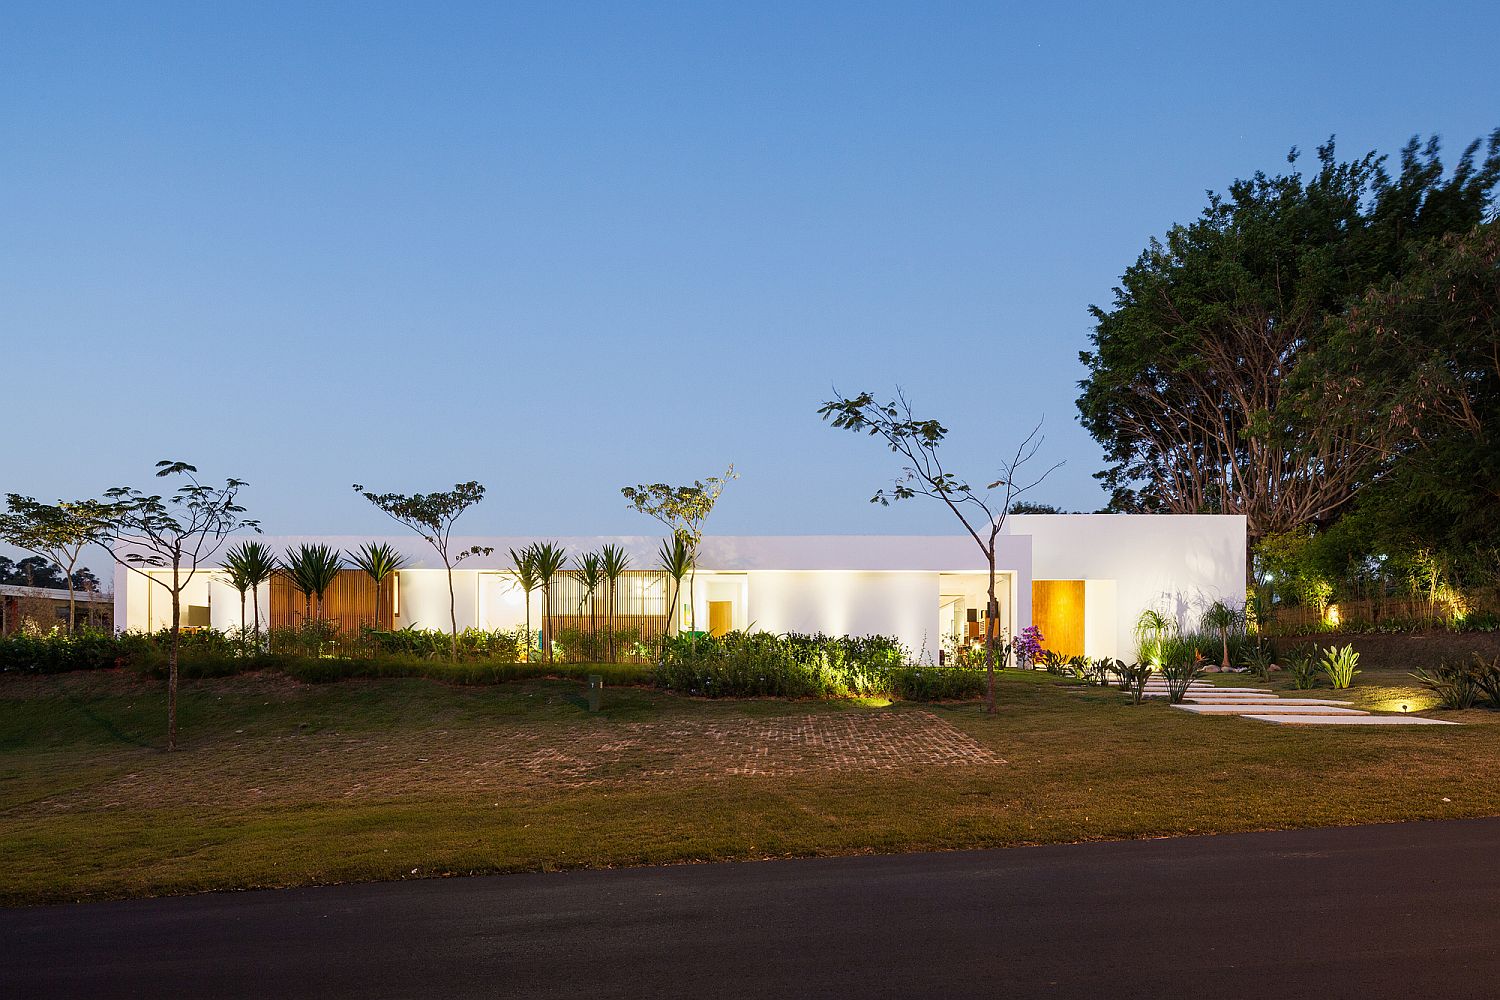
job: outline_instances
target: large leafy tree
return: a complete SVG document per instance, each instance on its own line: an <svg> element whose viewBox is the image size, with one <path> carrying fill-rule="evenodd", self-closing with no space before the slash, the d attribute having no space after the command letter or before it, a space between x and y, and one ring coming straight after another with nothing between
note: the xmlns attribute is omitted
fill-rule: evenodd
<svg viewBox="0 0 1500 1000"><path fill-rule="evenodd" d="M1335 413L1338 427L1361 420L1387 428L1397 444L1361 491L1346 525L1330 534L1323 553L1334 573L1385 556L1401 560L1422 551L1424 564L1438 564L1448 578L1495 574L1500 540L1500 221L1492 220L1425 248L1403 276L1365 294L1353 304L1318 351L1308 357L1295 378L1305 396L1308 419Z"/></svg>
<svg viewBox="0 0 1500 1000"><path fill-rule="evenodd" d="M105 507L96 501L59 502L52 505L13 493L7 495L7 509L0 517L0 539L62 568L69 600L68 631L72 632L76 619L76 588L79 576L77 568L83 549L101 536L106 520Z"/></svg>
<svg viewBox="0 0 1500 1000"><path fill-rule="evenodd" d="M483 499L486 491L484 486L474 481L456 484L452 490L410 495L366 491L362 485L356 484L352 488L393 519L415 532L432 546L445 567L450 601L450 649L452 658L456 661L458 657L456 614L456 598L453 579L453 568L470 556L490 554L494 548L481 546L455 547L452 538L453 528L463 513Z"/></svg>
<svg viewBox="0 0 1500 1000"><path fill-rule="evenodd" d="M1008 514L1022 495L1041 484L1062 462L1051 466L1032 479L1026 475L1026 465L1034 459L1043 442L1039 426L1026 436L1009 458L997 462L998 476L984 488L975 488L945 467L939 448L950 432L936 419L917 417L905 395L898 390L895 399L880 405L869 392L829 400L820 407L819 414L834 427L879 438L898 459L901 471L890 488L877 490L870 502L888 506L891 500L905 500L920 496L939 501L954 515L985 557L988 566L985 647L987 712L995 712L994 674L999 647L998 622L999 607L996 593L998 541Z"/></svg>
<svg viewBox="0 0 1500 1000"><path fill-rule="evenodd" d="M1104 447L1110 466L1099 476L1111 490L1113 509L1183 513L1218 512L1246 514L1250 545L1271 534L1330 522L1394 446L1400 430L1353 410L1311 412L1288 381L1304 357L1326 341L1352 299L1374 285L1406 272L1420 247L1449 233L1467 231L1483 218L1500 177L1500 130L1490 137L1482 160L1479 141L1468 146L1451 172L1444 171L1437 140L1406 145L1394 174L1375 152L1352 161L1339 161L1332 140L1318 149L1316 173L1292 171L1235 181L1224 195L1212 193L1200 217L1154 240L1125 273L1110 309L1094 307L1093 349L1080 355L1088 370L1078 403L1084 425Z"/></svg>
<svg viewBox="0 0 1500 1000"><path fill-rule="evenodd" d="M259 521L243 518L246 509L237 500L246 482L229 477L220 487L199 481L195 466L179 461L164 460L157 463L157 478L175 477L180 484L168 495L151 494L127 485L107 490L101 509L104 523L100 533L116 562L166 590L170 596L171 620L168 659L168 751L177 749L177 700L182 594L201 567L209 562L232 534L244 529L260 532ZM155 572L170 568L170 574Z"/></svg>

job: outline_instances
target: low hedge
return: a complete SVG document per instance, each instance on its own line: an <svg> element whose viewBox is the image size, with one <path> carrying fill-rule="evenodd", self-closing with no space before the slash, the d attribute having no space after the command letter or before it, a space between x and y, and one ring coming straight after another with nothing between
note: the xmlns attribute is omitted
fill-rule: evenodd
<svg viewBox="0 0 1500 1000"><path fill-rule="evenodd" d="M663 665L644 663L515 662L512 648L494 642L495 657L464 656L456 663L442 656L395 652L353 656L292 647L290 651L259 652L232 636L206 630L181 635L178 676L190 679L220 677L255 671L277 672L306 683L326 683L355 678L420 677L460 684L481 685L540 678L582 679L598 673L612 686L653 685L697 696L825 698L880 697L919 701L969 699L984 693L984 672L978 669L911 665L898 641L878 636L854 638L796 634L736 633L721 638L685 634L669 640ZM0 673L44 674L122 668L159 678L167 676L170 634L81 630L71 635L57 631L44 635L16 634L0 638Z"/></svg>

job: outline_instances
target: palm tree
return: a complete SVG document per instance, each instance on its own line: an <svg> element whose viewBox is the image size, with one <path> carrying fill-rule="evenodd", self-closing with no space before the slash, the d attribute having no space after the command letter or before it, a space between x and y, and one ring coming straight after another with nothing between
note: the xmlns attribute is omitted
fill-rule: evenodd
<svg viewBox="0 0 1500 1000"><path fill-rule="evenodd" d="M659 566L674 582L672 601L669 605L665 632L664 636L671 631L673 618L680 595L682 579L692 573L693 557L687 540L681 533L674 533L670 539L663 541L658 554Z"/></svg>
<svg viewBox="0 0 1500 1000"><path fill-rule="evenodd" d="M629 568L630 557L624 549L611 543L603 546L600 551L600 559L601 569L608 586L606 609L608 637L608 656L611 663L616 661L616 641L615 628L617 585L620 577Z"/></svg>
<svg viewBox="0 0 1500 1000"><path fill-rule="evenodd" d="M1235 628L1240 620L1240 612L1221 601L1215 601L1205 612L1202 619L1202 624L1205 629L1218 632L1223 647L1221 669L1227 670L1230 666L1228 639L1229 632Z"/></svg>
<svg viewBox="0 0 1500 1000"><path fill-rule="evenodd" d="M591 640L595 647L592 654L597 656L597 629L596 608L594 598L596 592L603 581L601 559L598 553L591 552L575 558L575 575L585 592L580 602L580 612L585 603L588 604Z"/></svg>
<svg viewBox="0 0 1500 1000"><path fill-rule="evenodd" d="M1176 629L1176 620L1154 609L1148 608L1141 612L1134 628L1137 644L1139 662L1160 665L1163 640Z"/></svg>
<svg viewBox="0 0 1500 1000"><path fill-rule="evenodd" d="M519 552L512 548L509 552L512 562L511 574L524 593L527 658L529 660L533 640L530 628L530 595L542 586L535 554L535 546L527 546Z"/></svg>
<svg viewBox="0 0 1500 1000"><path fill-rule="evenodd" d="M245 594L247 590L252 594L255 649L260 650L259 588L273 576L277 568L277 560L270 547L259 541L246 541L226 551L223 563L231 585L239 591L241 599L242 623L241 632L243 637Z"/></svg>
<svg viewBox="0 0 1500 1000"><path fill-rule="evenodd" d="M548 663L552 662L553 657L552 644L551 600L552 581L566 562L566 552L561 546L551 542L532 544L533 557L544 598L544 617L542 633L542 639Z"/></svg>
<svg viewBox="0 0 1500 1000"><path fill-rule="evenodd" d="M312 618L312 600L317 597L318 618L322 618L324 594L333 584L342 568L342 553L324 544L303 545L287 552L286 569L294 587L303 594L305 601L305 618Z"/></svg>
<svg viewBox="0 0 1500 1000"><path fill-rule="evenodd" d="M375 583L375 602L374 625L377 629L381 627L382 594L383 584L386 579L392 576L407 564L407 557L401 554L392 546L386 543L369 542L348 555L355 568L364 571Z"/></svg>

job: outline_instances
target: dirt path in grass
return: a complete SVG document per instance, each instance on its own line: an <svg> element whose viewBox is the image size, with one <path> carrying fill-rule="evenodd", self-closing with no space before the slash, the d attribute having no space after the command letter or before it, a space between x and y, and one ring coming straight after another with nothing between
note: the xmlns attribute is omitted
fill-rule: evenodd
<svg viewBox="0 0 1500 1000"><path fill-rule="evenodd" d="M110 809L132 810L170 805L219 809L308 802L386 800L414 795L493 794L537 786L576 787L733 776L782 777L818 772L888 771L934 767L992 767L1005 763L978 741L924 710L879 713L614 723L601 719L578 725L527 725L483 730L431 731L415 742L409 730L396 737L315 733L225 743L166 755L152 751L125 751L109 754L113 775L13 807L10 816Z"/></svg>

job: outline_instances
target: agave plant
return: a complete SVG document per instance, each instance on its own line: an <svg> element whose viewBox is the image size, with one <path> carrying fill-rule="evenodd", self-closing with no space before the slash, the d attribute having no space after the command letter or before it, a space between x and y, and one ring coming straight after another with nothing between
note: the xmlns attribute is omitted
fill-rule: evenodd
<svg viewBox="0 0 1500 1000"><path fill-rule="evenodd" d="M1286 655L1284 666L1296 690L1310 690L1315 686L1320 664L1310 649L1293 650Z"/></svg>
<svg viewBox="0 0 1500 1000"><path fill-rule="evenodd" d="M407 564L407 557L401 554L392 546L386 543L369 542L348 555L355 568L363 571L374 581L375 589L374 624L376 628L382 627L382 592L384 581L391 577Z"/></svg>
<svg viewBox="0 0 1500 1000"><path fill-rule="evenodd" d="M535 543L531 547L539 582L543 593L544 607L543 635L542 639L548 662L552 662L553 656L552 644L553 632L551 617L552 607L551 603L552 581L566 563L566 552L561 545L551 542Z"/></svg>
<svg viewBox="0 0 1500 1000"><path fill-rule="evenodd" d="M1178 639L1162 641L1159 654L1161 658L1159 668L1167 685L1169 702L1174 705L1182 702L1193 681L1203 674L1204 658L1199 650L1189 641Z"/></svg>
<svg viewBox="0 0 1500 1000"><path fill-rule="evenodd" d="M1245 651L1240 664L1254 673L1263 681L1269 680L1270 667L1275 661L1274 645L1258 641Z"/></svg>
<svg viewBox="0 0 1500 1000"><path fill-rule="evenodd" d="M584 594L580 601L580 613L586 603L588 607L591 636L597 636L596 608L594 598L603 580L601 556L595 552L589 552L575 558L575 576L583 590Z"/></svg>
<svg viewBox="0 0 1500 1000"><path fill-rule="evenodd" d="M1121 687L1131 695L1132 703L1138 705L1142 703L1146 683L1154 669L1151 663L1138 663L1126 664L1121 661L1116 661L1116 670L1121 682Z"/></svg>
<svg viewBox="0 0 1500 1000"><path fill-rule="evenodd" d="M1221 669L1227 670L1231 667L1229 649L1229 634L1237 628L1243 621L1242 613L1221 601L1215 601L1205 612L1202 617L1202 625L1205 630L1218 634L1222 644L1222 652Z"/></svg>
<svg viewBox="0 0 1500 1000"><path fill-rule="evenodd" d="M318 617L322 618L324 594L333 584L342 568L342 553L324 544L305 544L293 550L288 550L285 561L285 570L294 588L303 594L305 602L305 618L312 618L312 603L316 597Z"/></svg>
<svg viewBox="0 0 1500 1000"><path fill-rule="evenodd" d="M516 583L523 590L525 605L526 657L529 662L533 644L533 635L530 625L531 595L542 585L536 558L535 546L528 546L518 551L513 548L509 550L512 564L510 572Z"/></svg>
<svg viewBox="0 0 1500 1000"><path fill-rule="evenodd" d="M603 546L600 551L601 570L607 584L606 610L608 638L608 654L610 662L615 662L617 658L615 628L617 588L619 579L630 566L630 557L624 549L611 543Z"/></svg>
<svg viewBox="0 0 1500 1000"><path fill-rule="evenodd" d="M245 603L247 591L252 595L254 618L254 644L259 650L259 631L260 621L258 600L259 594L258 588L269 580L277 568L277 561L270 547L258 541L245 541L226 551L224 558L224 569L229 583L239 592L241 605L241 633L242 639L245 631Z"/></svg>

